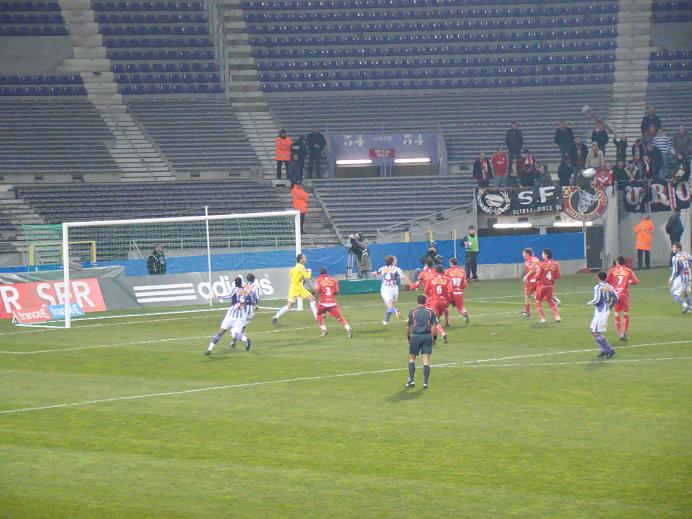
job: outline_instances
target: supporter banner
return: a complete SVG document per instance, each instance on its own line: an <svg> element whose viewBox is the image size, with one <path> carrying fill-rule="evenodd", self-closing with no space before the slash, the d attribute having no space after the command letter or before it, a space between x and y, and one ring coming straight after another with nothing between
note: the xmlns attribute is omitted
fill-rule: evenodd
<svg viewBox="0 0 692 519"><path fill-rule="evenodd" d="M559 211L562 206L562 199L560 188L556 186L544 186L540 187L512 189L492 188L482 188L477 191L476 199L479 210L487 214L502 215L519 215L534 214Z"/></svg>
<svg viewBox="0 0 692 519"><path fill-rule="evenodd" d="M16 313L21 320L21 314L26 314L26 319L33 320L48 320L53 319L50 307L63 304L66 291L63 281L47 280L48 281L8 284L0 285L0 318L11 318ZM102 311L107 310L98 280L94 278L70 280L70 299L86 313ZM42 315L48 318L42 319Z"/></svg>
<svg viewBox="0 0 692 519"><path fill-rule="evenodd" d="M625 210L629 212L652 212L673 211L679 209L686 209L690 207L692 199L692 193L689 182L681 182L675 183L663 180L654 180L650 181L636 181L627 184L623 191L623 205Z"/></svg>
<svg viewBox="0 0 692 519"><path fill-rule="evenodd" d="M599 217L604 214L608 204L608 198L604 189L599 187L588 187L582 188L574 186L566 186L563 190L563 211L570 217L575 220L584 222L596 220Z"/></svg>

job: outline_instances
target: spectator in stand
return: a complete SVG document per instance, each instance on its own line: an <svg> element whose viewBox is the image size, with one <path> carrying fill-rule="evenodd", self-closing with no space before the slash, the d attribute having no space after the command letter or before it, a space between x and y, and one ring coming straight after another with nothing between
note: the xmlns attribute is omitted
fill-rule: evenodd
<svg viewBox="0 0 692 519"><path fill-rule="evenodd" d="M587 155L588 155L588 150L586 146L582 141L580 136L577 136L573 145L570 151L570 157L571 163L575 171L578 172L584 169Z"/></svg>
<svg viewBox="0 0 692 519"><path fill-rule="evenodd" d="M656 111L654 107L648 107L648 113L643 118L640 126L642 135L648 134L651 126L654 126L657 132L662 127L660 119L656 114Z"/></svg>
<svg viewBox="0 0 692 519"><path fill-rule="evenodd" d="M638 167L641 163L644 155L645 150L643 140L639 137L632 146L632 159Z"/></svg>
<svg viewBox="0 0 692 519"><path fill-rule="evenodd" d="M565 154L558 168L559 185L565 187L563 186L568 186L571 184L572 178L574 175L574 169L571 163L569 155Z"/></svg>
<svg viewBox="0 0 692 519"><path fill-rule="evenodd" d="M550 186L554 185L551 175L548 171L546 164L539 164L537 170L537 176L535 181L535 185L540 187L543 186Z"/></svg>
<svg viewBox="0 0 692 519"><path fill-rule="evenodd" d="M151 254L147 260L147 270L150 275L162 275L166 274L166 257L161 244L156 244Z"/></svg>
<svg viewBox="0 0 692 519"><path fill-rule="evenodd" d="M669 218L666 224L665 228L666 232L669 236L671 243L671 247L673 243L680 243L684 231L684 227L680 215L680 211L678 208Z"/></svg>
<svg viewBox="0 0 692 519"><path fill-rule="evenodd" d="M692 154L692 138L685 128L684 125L680 125L677 133L673 136L672 141L672 148L676 154L680 153L683 155L689 166L690 157Z"/></svg>
<svg viewBox="0 0 692 519"><path fill-rule="evenodd" d="M292 141L285 129L281 129L279 134L275 140L275 159L277 168L276 171L277 180L282 178L282 167L285 167L287 176L288 176L288 166L291 159L291 149Z"/></svg>
<svg viewBox="0 0 692 519"><path fill-rule="evenodd" d="M609 141L609 137L607 131L603 125L604 124L599 124L592 133L592 142L595 142L600 150L602 151L605 157L606 146Z"/></svg>
<svg viewBox="0 0 692 519"><path fill-rule="evenodd" d="M619 190L623 190L626 184L631 180L626 169L625 160L618 160L616 166L613 170L613 180Z"/></svg>
<svg viewBox="0 0 692 519"><path fill-rule="evenodd" d="M636 243L638 268L641 269L645 263L647 269L650 268L650 256L651 244L654 231L654 226L649 215L644 215L639 223L633 228L636 235Z"/></svg>
<svg viewBox="0 0 692 519"><path fill-rule="evenodd" d="M621 139L618 140L616 136L613 140L613 142L616 148L616 161L623 161L623 163L627 161L627 152L628 144L626 136L621 135Z"/></svg>
<svg viewBox="0 0 692 519"><path fill-rule="evenodd" d="M493 177L493 181L492 185L495 187L503 187L508 186L507 177L509 162L508 156L503 147L499 147L496 153L493 154L491 158L491 166Z"/></svg>
<svg viewBox="0 0 692 519"><path fill-rule="evenodd" d="M300 228L301 234L304 234L304 223L306 215L308 211L308 193L303 188L301 183L299 181L293 185L291 192L293 205L293 209L300 211Z"/></svg>
<svg viewBox="0 0 692 519"><path fill-rule="evenodd" d="M648 156L650 160L650 165L652 178L665 178L665 169L663 169L664 158L661 152L653 143L649 142L646 146L645 151L645 157Z"/></svg>
<svg viewBox="0 0 692 519"><path fill-rule="evenodd" d="M481 152L478 158L474 161L472 174L477 181L479 187L490 187L490 182L493 176L490 161L487 160L483 152Z"/></svg>
<svg viewBox="0 0 692 519"><path fill-rule="evenodd" d="M643 177L641 166L638 166L632 159L628 164L625 169L628 179L631 182L639 180Z"/></svg>
<svg viewBox="0 0 692 519"><path fill-rule="evenodd" d="M524 142L523 134L518 128L518 124L516 121L512 121L510 129L506 131L505 144L508 150L509 165L510 171L513 166L520 155ZM519 170L517 170L517 174L520 175Z"/></svg>
<svg viewBox="0 0 692 519"><path fill-rule="evenodd" d="M537 165L536 161L532 156L527 148L524 148L521 155L517 161L517 170L519 175L520 185L523 187L533 187L535 184L535 179L537 175Z"/></svg>
<svg viewBox="0 0 692 519"><path fill-rule="evenodd" d="M324 136L320 131L320 127L313 127L312 131L308 135L306 139L307 143L309 163L308 166L308 178L313 179L311 178L320 178L321 159L323 150L326 146L326 141ZM313 168L314 170L314 177L313 176Z"/></svg>
<svg viewBox="0 0 692 519"><path fill-rule="evenodd" d="M659 178L664 179L668 177L668 169L667 164L668 160L668 156L672 147L672 142L670 137L665 133L664 128L661 128L653 140L653 145L661 152L661 166L659 172Z"/></svg>
<svg viewBox="0 0 692 519"><path fill-rule="evenodd" d="M304 163L306 155L308 150L305 137L301 135L297 140L293 142L291 146L291 150L292 160L294 155L297 155L297 160L300 171L301 182L304 174Z"/></svg>
<svg viewBox="0 0 692 519"><path fill-rule="evenodd" d="M651 159L649 155L644 155L641 163L639 167L640 171L640 179L647 180L652 180L654 177L654 173L653 169L651 165Z"/></svg>
<svg viewBox="0 0 692 519"><path fill-rule="evenodd" d="M592 142L590 151L587 156L585 164L585 168L592 168L597 169L603 166L604 162L604 154L599 148L596 142Z"/></svg>
<svg viewBox="0 0 692 519"><path fill-rule="evenodd" d="M567 126L565 121L561 121L558 128L555 133L554 140L555 144L559 146L561 157L568 153L571 148L573 144L575 139L573 131L571 128Z"/></svg>
<svg viewBox="0 0 692 519"><path fill-rule="evenodd" d="M299 158L299 153L296 149L294 151L295 143L291 147L291 160L287 167L287 177L291 183L291 187L297 183L302 183L303 177L303 170L302 170Z"/></svg>
<svg viewBox="0 0 692 519"><path fill-rule="evenodd" d="M607 190L608 194L612 191L608 188L611 188L613 184L613 176L612 165L610 161L605 161L604 165L600 168L597 169L596 174L593 179L592 185L595 187L599 187Z"/></svg>
<svg viewBox="0 0 692 519"><path fill-rule="evenodd" d="M689 180L690 176L690 163L684 156L680 151L676 155L676 163L675 168L671 177L671 180L676 183L679 182L685 182Z"/></svg>

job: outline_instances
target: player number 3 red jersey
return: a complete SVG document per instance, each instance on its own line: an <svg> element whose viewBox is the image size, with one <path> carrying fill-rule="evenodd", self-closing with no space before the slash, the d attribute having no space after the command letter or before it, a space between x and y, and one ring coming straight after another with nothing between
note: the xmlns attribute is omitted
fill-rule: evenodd
<svg viewBox="0 0 692 519"><path fill-rule="evenodd" d="M322 275L317 278L315 285L316 291L319 296L319 301L321 306L333 306L337 304L336 297L339 290L339 284L337 280L326 275Z"/></svg>

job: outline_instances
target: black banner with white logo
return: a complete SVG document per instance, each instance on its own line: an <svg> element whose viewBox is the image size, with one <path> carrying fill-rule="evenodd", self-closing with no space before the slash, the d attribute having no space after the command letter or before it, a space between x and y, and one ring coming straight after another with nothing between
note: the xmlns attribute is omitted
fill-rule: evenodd
<svg viewBox="0 0 692 519"><path fill-rule="evenodd" d="M478 190L476 200L479 211L487 214L500 215L526 215L559 211L562 206L562 194L560 188L556 186L543 186L541 187L512 189L494 188L482 188Z"/></svg>
<svg viewBox="0 0 692 519"><path fill-rule="evenodd" d="M686 209L690 207L692 199L692 193L689 182L681 182L675 183L663 180L654 180L650 181L637 181L628 183L623 190L623 205L625 210L629 212L653 212L672 211L680 209Z"/></svg>

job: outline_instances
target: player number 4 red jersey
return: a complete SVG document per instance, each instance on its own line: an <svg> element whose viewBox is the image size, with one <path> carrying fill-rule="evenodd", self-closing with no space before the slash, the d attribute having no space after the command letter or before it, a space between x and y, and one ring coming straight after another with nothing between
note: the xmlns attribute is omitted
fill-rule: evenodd
<svg viewBox="0 0 692 519"><path fill-rule="evenodd" d="M537 274L536 278L538 285L545 287L553 286L555 280L560 278L559 264L555 261L550 259L542 261L538 264Z"/></svg>

